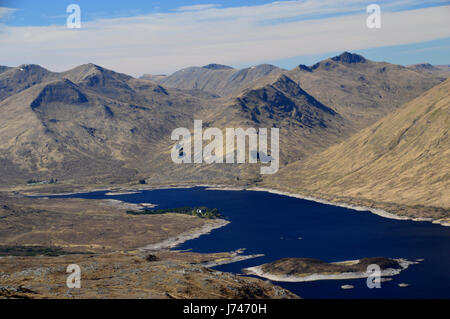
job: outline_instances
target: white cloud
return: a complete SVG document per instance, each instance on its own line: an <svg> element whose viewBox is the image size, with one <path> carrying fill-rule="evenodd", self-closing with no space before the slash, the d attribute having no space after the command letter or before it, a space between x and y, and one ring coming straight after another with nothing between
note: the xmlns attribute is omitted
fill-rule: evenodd
<svg viewBox="0 0 450 319"><path fill-rule="evenodd" d="M194 11L183 11L134 17L100 20L82 23L82 29L70 30L62 26L30 27L6 27L0 35L0 60L3 65L18 65L24 63L39 63L51 69L61 71L82 63L93 62L115 70L134 75L145 73L167 73L191 65L202 65L213 62L227 64L253 63L330 52L423 42L450 36L450 6L387 13L382 5L382 29L371 30L366 27L366 7L356 0L332 1L307 0L302 2L286 1L256 6L233 8L208 7ZM310 19L315 15L354 11L358 8L358 14L316 19ZM415 2L414 0L395 1L397 5Z"/></svg>
<svg viewBox="0 0 450 319"><path fill-rule="evenodd" d="M9 16L16 11L17 11L16 9L4 7L0 7L0 21L5 18Z"/></svg>
<svg viewBox="0 0 450 319"><path fill-rule="evenodd" d="M174 10L175 11L196 11L209 9L219 7L221 6L217 4L202 4L200 5L182 6Z"/></svg>

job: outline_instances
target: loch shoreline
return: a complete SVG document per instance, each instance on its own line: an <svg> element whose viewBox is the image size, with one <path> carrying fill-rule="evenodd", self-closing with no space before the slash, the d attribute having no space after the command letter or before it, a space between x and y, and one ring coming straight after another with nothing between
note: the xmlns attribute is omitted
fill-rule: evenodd
<svg viewBox="0 0 450 319"><path fill-rule="evenodd" d="M150 244L138 249L143 252L151 251L155 251L165 249L171 249L185 242L190 240L195 239L203 235L208 234L212 231L216 229L221 228L229 224L230 222L226 220L222 219L215 219L200 227L189 230L185 232L172 237L170 237L158 243Z"/></svg>
<svg viewBox="0 0 450 319"><path fill-rule="evenodd" d="M150 190L174 189L185 188L204 187L208 190L237 191L257 191L264 192L306 200L328 205L346 208L358 211L368 211L381 217L397 220L407 220L417 222L429 222L446 227L450 227L450 222L446 220L427 218L405 216L392 213L382 209L359 205L355 205L342 202L333 202L322 198L311 196L302 195L298 193L294 193L271 188L252 186L209 184L198 184L194 185L190 184L184 185L153 185L146 187L141 186L137 188L129 187L118 187L98 189L85 189L73 192L52 194L48 193L25 194L23 195L32 197L49 196L62 196L73 195L97 191L114 192L118 194L123 194L139 192Z"/></svg>

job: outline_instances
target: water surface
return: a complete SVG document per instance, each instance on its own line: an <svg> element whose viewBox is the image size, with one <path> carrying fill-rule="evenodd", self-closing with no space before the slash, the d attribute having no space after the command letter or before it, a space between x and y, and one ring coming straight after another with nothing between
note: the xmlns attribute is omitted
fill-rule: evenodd
<svg viewBox="0 0 450 319"><path fill-rule="evenodd" d="M188 241L177 247L203 253L229 251L246 248L245 254L265 254L261 257L226 265L216 266L217 270L239 273L244 268L258 265L286 257L305 257L316 258L330 262L380 256L393 258L424 259L420 264L411 266L388 282L383 282L380 289L369 289L366 285L366 279L335 280L295 283L275 282L278 284L305 298L450 298L450 228L428 222L418 222L388 219L368 212L363 212L265 192L249 191L208 190L201 187L190 188L147 190L137 194L107 196L105 191L59 196L98 199L117 199L132 203L157 203L157 208L172 208L184 206L205 206L218 209L231 223L220 229L215 230L210 234ZM354 285L354 289L344 290L339 287L344 284ZM399 282L411 285L404 288L398 287Z"/></svg>

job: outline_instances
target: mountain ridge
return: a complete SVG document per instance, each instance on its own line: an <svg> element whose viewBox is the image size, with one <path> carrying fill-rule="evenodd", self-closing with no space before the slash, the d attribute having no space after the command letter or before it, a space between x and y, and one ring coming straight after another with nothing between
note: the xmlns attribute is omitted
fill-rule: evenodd
<svg viewBox="0 0 450 319"><path fill-rule="evenodd" d="M173 74L162 77L143 76L142 78L151 80L164 86L186 90L199 89L204 91L222 96L230 95L238 92L255 81L272 73L276 74L283 70L270 64L262 64L252 67L241 69L237 69L227 66L213 63L202 67L188 67L175 72Z"/></svg>
<svg viewBox="0 0 450 319"><path fill-rule="evenodd" d="M268 184L281 186L282 184L296 190L347 198L364 198L377 203L396 203L404 205L422 207L438 207L434 210L446 217L445 210L450 208L448 161L450 157L450 143L448 132L450 125L450 78L443 83L429 90L392 113L346 140L310 157L303 162L296 162L280 170L279 175L268 178Z"/></svg>

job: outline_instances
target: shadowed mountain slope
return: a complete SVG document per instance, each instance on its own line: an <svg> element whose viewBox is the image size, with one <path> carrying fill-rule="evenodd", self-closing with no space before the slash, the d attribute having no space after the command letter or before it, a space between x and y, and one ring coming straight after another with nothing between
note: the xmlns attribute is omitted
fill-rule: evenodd
<svg viewBox="0 0 450 319"><path fill-rule="evenodd" d="M1 101L8 97L18 93L34 85L48 81L54 80L58 78L58 74L47 70L38 65L30 64L25 64L18 67L1 67L0 71L0 101Z"/></svg>
<svg viewBox="0 0 450 319"><path fill-rule="evenodd" d="M319 102L305 91L295 82L285 75L281 75L274 82L258 88L246 90L239 96L230 100L228 106L221 111L213 122L220 127L256 127L276 127L280 129L280 163L284 165L293 160L303 158L323 149L336 142L345 134L346 121L335 111Z"/></svg>
<svg viewBox="0 0 450 319"><path fill-rule="evenodd" d="M269 184L301 191L351 198L364 198L376 202L398 203L411 206L416 205L433 206L450 209L450 181L449 177L450 141L449 137L450 117L450 80L447 80L406 104L391 114L345 141L307 159L289 165L280 171L278 175L268 179Z"/></svg>

